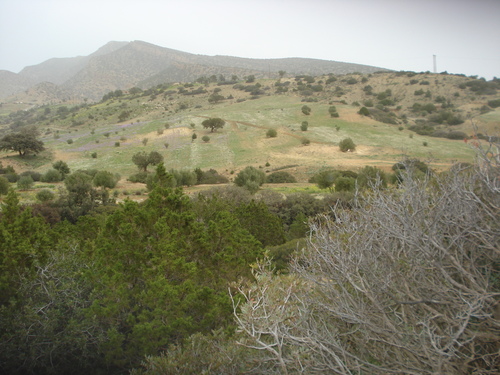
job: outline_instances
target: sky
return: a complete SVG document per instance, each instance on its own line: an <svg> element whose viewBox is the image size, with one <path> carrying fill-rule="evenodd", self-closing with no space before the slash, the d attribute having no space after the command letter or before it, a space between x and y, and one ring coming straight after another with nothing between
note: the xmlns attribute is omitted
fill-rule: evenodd
<svg viewBox="0 0 500 375"><path fill-rule="evenodd" d="M69 57L89 55L110 41L129 41L140 40L160 46L196 54L262 58L304 57L370 65L400 71L434 71L434 54L436 58L436 71L477 76L487 78L500 77L500 0L177 0L0 0L0 70L7 70L17 73L26 66L35 65L54 57Z"/></svg>

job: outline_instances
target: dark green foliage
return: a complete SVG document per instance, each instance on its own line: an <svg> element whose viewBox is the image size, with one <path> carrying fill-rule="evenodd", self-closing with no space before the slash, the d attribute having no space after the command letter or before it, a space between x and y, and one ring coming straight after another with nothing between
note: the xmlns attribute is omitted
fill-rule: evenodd
<svg viewBox="0 0 500 375"><path fill-rule="evenodd" d="M470 88L470 90L479 95L495 95L500 87L500 85L497 80L487 81L483 79L475 79L477 80L472 80L465 83L466 86Z"/></svg>
<svg viewBox="0 0 500 375"><path fill-rule="evenodd" d="M25 190L29 189L33 186L34 182L30 175L26 175L28 176L21 176L19 180L17 181L17 185L20 190Z"/></svg>
<svg viewBox="0 0 500 375"><path fill-rule="evenodd" d="M225 121L220 118L212 118L205 120L201 123L204 128L210 128L212 133L218 129L222 129L224 127L225 123Z"/></svg>
<svg viewBox="0 0 500 375"><path fill-rule="evenodd" d="M277 131L274 129L269 129L266 133L266 137L270 138L277 137Z"/></svg>
<svg viewBox="0 0 500 375"><path fill-rule="evenodd" d="M132 159L133 163L137 165L138 168L144 170L142 171L147 172L147 167L150 165L157 165L163 161L163 156L159 153L156 151L151 151L148 155L146 152L142 151L137 153L133 155Z"/></svg>
<svg viewBox="0 0 500 375"><path fill-rule="evenodd" d="M107 188L111 189L115 187L119 179L119 178L108 171L98 171L95 175L92 181L93 185L97 187Z"/></svg>
<svg viewBox="0 0 500 375"><path fill-rule="evenodd" d="M283 244L285 241L285 233L283 228L283 224L278 216L270 212L269 209L263 201L257 202L252 200L249 204L240 204L235 210L235 214L243 228L247 230L264 246L273 246Z"/></svg>
<svg viewBox="0 0 500 375"><path fill-rule="evenodd" d="M260 186L265 182L266 176L264 172L260 170L250 166L248 166L243 170L235 177L234 182L237 186L243 187L248 190L252 193L258 192Z"/></svg>
<svg viewBox="0 0 500 375"><path fill-rule="evenodd" d="M351 192L355 190L356 181L354 178L348 177L341 177L343 176L339 177L335 180L335 190L336 192L340 192L344 191L347 192Z"/></svg>
<svg viewBox="0 0 500 375"><path fill-rule="evenodd" d="M307 131L308 129L308 123L307 121L303 121L301 125L301 131Z"/></svg>
<svg viewBox="0 0 500 375"><path fill-rule="evenodd" d="M358 110L358 114L365 116L370 116L370 111L365 107L361 107L359 111Z"/></svg>
<svg viewBox="0 0 500 375"><path fill-rule="evenodd" d="M309 106L305 105L301 108L302 113L306 115L310 115L311 111L311 108Z"/></svg>
<svg viewBox="0 0 500 375"><path fill-rule="evenodd" d="M354 151L356 147L354 143L351 138L345 138L339 143L339 147L342 152L353 151Z"/></svg>
<svg viewBox="0 0 500 375"><path fill-rule="evenodd" d="M43 189L38 192L37 191L36 198L41 202L47 202L53 200L55 197L55 195L51 190L47 189Z"/></svg>
<svg viewBox="0 0 500 375"><path fill-rule="evenodd" d="M70 173L70 169L66 162L59 160L52 164L53 169L59 171L62 177L63 180L67 174L68 175Z"/></svg>
<svg viewBox="0 0 500 375"><path fill-rule="evenodd" d="M266 182L269 183L295 183L297 182L295 177L289 173L285 171L278 171L270 174L266 177Z"/></svg>
<svg viewBox="0 0 500 375"><path fill-rule="evenodd" d="M377 121L389 124L397 125L397 120L396 116L394 112L388 111L384 108L382 106L382 109L377 108L373 108L369 110L371 117Z"/></svg>
<svg viewBox="0 0 500 375"><path fill-rule="evenodd" d="M335 117L333 118L339 117L339 115L335 106L330 106L328 110L331 117Z"/></svg>
<svg viewBox="0 0 500 375"><path fill-rule="evenodd" d="M25 171L27 172L22 172L19 176L21 177L26 176L30 176L35 182L40 181L41 177L41 175L39 172L33 171Z"/></svg>
<svg viewBox="0 0 500 375"><path fill-rule="evenodd" d="M6 135L0 139L0 150L9 151L14 151L18 152L20 156L24 156L30 153L37 154L45 150L44 143L38 139L39 134L35 127L31 128L23 128L20 132L16 133L11 133Z"/></svg>
<svg viewBox="0 0 500 375"><path fill-rule="evenodd" d="M500 107L500 99L495 99L497 100L492 100L488 101L488 106L492 108L496 108Z"/></svg>
<svg viewBox="0 0 500 375"><path fill-rule="evenodd" d="M48 231L41 218L33 218L29 209L23 209L19 204L19 199L16 193L11 189L0 205L1 209L0 222L0 308L8 304L11 299L15 300L20 286L25 279L31 279L35 272L35 267L37 263L44 260L51 245L49 236L47 235Z"/></svg>
<svg viewBox="0 0 500 375"><path fill-rule="evenodd" d="M202 137L202 141L206 143L208 143L210 141L210 137L206 135Z"/></svg>
<svg viewBox="0 0 500 375"><path fill-rule="evenodd" d="M41 177L41 181L44 182L58 182L63 180L63 176L62 175L58 170L54 169L49 169L48 171L44 173Z"/></svg>
<svg viewBox="0 0 500 375"><path fill-rule="evenodd" d="M128 181L130 181L134 183L146 183L148 175L148 172L140 171L142 172L139 172L130 176L129 175Z"/></svg>
<svg viewBox="0 0 500 375"><path fill-rule="evenodd" d="M383 188L387 187L388 178L385 172L378 168L370 166L367 166L359 171L356 182L358 189L366 189L374 187Z"/></svg>
<svg viewBox="0 0 500 375"><path fill-rule="evenodd" d="M314 176L314 181L319 188L322 189L329 189L331 193L332 192L335 181L336 176L335 171L329 170L327 171L323 171L319 173Z"/></svg>
<svg viewBox="0 0 500 375"><path fill-rule="evenodd" d="M9 182L5 177L1 176L0 177L0 195L4 195L8 193L9 187Z"/></svg>
<svg viewBox="0 0 500 375"><path fill-rule="evenodd" d="M213 169L209 169L208 171L203 171L199 168L198 168L193 171L196 175L196 184L224 184L229 182L229 180L224 176L220 175L217 171Z"/></svg>

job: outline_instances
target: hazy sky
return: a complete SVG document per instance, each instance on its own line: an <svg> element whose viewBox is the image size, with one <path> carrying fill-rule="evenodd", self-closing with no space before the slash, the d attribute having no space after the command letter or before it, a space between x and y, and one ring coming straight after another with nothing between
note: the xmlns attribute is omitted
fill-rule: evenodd
<svg viewBox="0 0 500 375"><path fill-rule="evenodd" d="M437 70L489 78L500 77L500 0L204 0L0 0L0 68L18 73L24 66L35 65L53 57L70 57L90 54L109 41L126 41L141 40L161 46L191 53L209 55L226 55L256 58L306 57L370 65L397 70L433 71L433 55L437 55Z"/></svg>

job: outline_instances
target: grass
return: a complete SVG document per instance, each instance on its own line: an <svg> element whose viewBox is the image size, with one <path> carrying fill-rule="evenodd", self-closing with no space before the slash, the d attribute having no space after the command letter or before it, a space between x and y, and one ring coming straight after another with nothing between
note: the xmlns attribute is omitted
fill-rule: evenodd
<svg viewBox="0 0 500 375"><path fill-rule="evenodd" d="M50 151L33 158L8 157L18 168L45 171L58 159L66 161L72 170L83 169L106 169L126 177L138 170L131 160L136 151L158 151L163 155L167 169L215 168L220 172L237 171L248 165L261 166L270 161L273 169L295 164L294 173L300 173L303 181L320 168L358 169L366 164L388 168L404 156L419 158L441 168L455 161L472 161L475 153L467 143L440 138L423 137L406 130L398 130L399 125L383 124L357 114L359 107L340 103L340 100L364 102L362 87L345 86L346 97L338 98L331 94L338 82L324 92L317 94L317 102L303 103L300 95L291 89L287 95L272 95L274 80L261 80L263 87L270 87L263 96L254 100L249 99L249 94L223 85L223 96L233 95L234 99L214 105L208 104L206 95L188 97L172 94L172 100L160 94L154 99L148 97L130 98L124 97L87 106L51 123L48 119L38 125L44 134L42 140ZM405 89L406 78L396 85L397 77L389 80L373 76L369 81L375 92L382 92L385 88L379 85L390 85L394 92ZM499 127L500 109L477 117L481 124L486 124L489 132ZM226 126L215 133L203 128L201 122L208 117L220 117L226 120ZM339 141L349 136L357 146L356 152L343 153L338 150ZM5 103L0 110L3 119L10 110L20 109L22 105ZM399 103L410 105L417 100L413 95L414 87L409 86L410 94ZM118 116L123 110L130 111L130 119L118 124ZM334 103L340 118L332 118L327 110ZM274 138L265 138L267 129L276 129L278 136ZM308 117L300 110L305 103L312 109ZM308 121L309 127L307 132L300 131L301 121ZM301 144L301 137L306 137L312 142L308 147ZM206 144L200 139L206 134L211 138ZM179 110L180 103L187 103L188 109ZM193 130L199 137L192 143ZM462 93L459 99L465 101L466 93ZM431 90L445 90L438 85ZM148 138L147 145L142 144L143 138ZM247 98L242 102L237 102L237 98ZM53 106L52 113L56 113L58 108ZM120 142L120 147L115 147L115 142ZM164 129L168 121L170 128ZM72 138L72 145L66 142ZM91 156L95 151L97 158ZM159 128L164 134L158 134Z"/></svg>

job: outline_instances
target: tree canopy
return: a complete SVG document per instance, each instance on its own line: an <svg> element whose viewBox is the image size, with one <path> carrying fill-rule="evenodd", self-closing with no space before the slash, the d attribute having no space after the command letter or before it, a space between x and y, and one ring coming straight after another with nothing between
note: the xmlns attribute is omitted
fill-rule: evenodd
<svg viewBox="0 0 500 375"><path fill-rule="evenodd" d="M22 129L20 132L7 134L0 141L0 150L7 151L15 151L19 153L19 155L23 157L28 154L31 153L37 154L45 150L44 143L36 137L40 136L38 132L34 127L30 128Z"/></svg>
<svg viewBox="0 0 500 375"><path fill-rule="evenodd" d="M225 123L225 121L220 118L212 118L205 120L201 123L204 128L208 128L212 130L210 131L213 132L224 127Z"/></svg>
<svg viewBox="0 0 500 375"><path fill-rule="evenodd" d="M137 165L139 169L143 170L145 172L147 171L147 167L150 165L157 165L163 161L163 157L160 153L156 151L151 151L148 155L146 152L142 151L137 153L133 155L132 159L133 163Z"/></svg>

